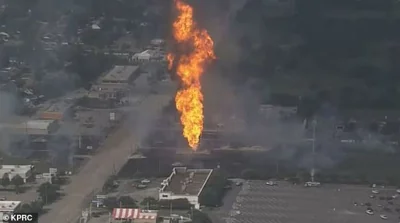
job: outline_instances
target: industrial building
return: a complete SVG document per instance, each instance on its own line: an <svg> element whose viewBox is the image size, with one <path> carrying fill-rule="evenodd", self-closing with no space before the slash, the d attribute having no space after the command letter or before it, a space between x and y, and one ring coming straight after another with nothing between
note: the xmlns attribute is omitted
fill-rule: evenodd
<svg viewBox="0 0 400 223"><path fill-rule="evenodd" d="M9 125L3 125L3 127L7 129L10 132L16 134L23 134L35 136L51 135L52 133L56 132L59 127L59 125L57 121L53 120L29 120L22 123Z"/></svg>
<svg viewBox="0 0 400 223"><path fill-rule="evenodd" d="M21 205L21 201L0 201L0 219L3 219L3 215L6 214L11 214L15 212L17 212L18 209ZM2 220L1 222L3 222Z"/></svg>
<svg viewBox="0 0 400 223"><path fill-rule="evenodd" d="M14 176L18 175L23 179L25 183L29 181L33 175L31 171L35 168L34 167L33 165L0 165L0 177L4 176L4 174L8 174L9 179L11 180Z"/></svg>
<svg viewBox="0 0 400 223"><path fill-rule="evenodd" d="M139 73L139 66L123 66L117 65L119 66L114 66L106 75L100 78L100 83L98 84L123 84L127 85L132 82Z"/></svg>
<svg viewBox="0 0 400 223"><path fill-rule="evenodd" d="M200 209L199 197L208 181L213 171L212 169L188 169L185 167L175 167L172 172L170 176L162 182L162 186L159 192L159 200L166 200L187 199L196 209Z"/></svg>
<svg viewBox="0 0 400 223"><path fill-rule="evenodd" d="M89 98L94 98L104 100L108 100L112 99L113 100L119 100L122 98L127 96L127 92L129 91L129 88L125 86L121 86L120 84L98 84L92 86L91 90L88 95Z"/></svg>
<svg viewBox="0 0 400 223"><path fill-rule="evenodd" d="M89 99L96 99L104 101L109 100L114 100L119 101L121 98L126 97L131 89L131 85L136 78L140 73L139 66L114 66L107 74L99 79L96 84L93 85L88 95L87 95Z"/></svg>
<svg viewBox="0 0 400 223"><path fill-rule="evenodd" d="M119 220L123 222L129 220L135 223L155 223L157 222L158 212L153 210L145 210L129 208L114 208L112 214L112 218L115 220Z"/></svg>
<svg viewBox="0 0 400 223"><path fill-rule="evenodd" d="M50 106L50 107L41 113L39 117L44 120L63 120L68 118L72 116L72 111L73 103L70 102L72 101L66 100L60 100L62 101L58 101Z"/></svg>
<svg viewBox="0 0 400 223"><path fill-rule="evenodd" d="M266 104L262 104L259 108L259 114L266 118L267 119L271 119L276 120L280 118L291 117L296 115L298 110L297 106L282 106Z"/></svg>

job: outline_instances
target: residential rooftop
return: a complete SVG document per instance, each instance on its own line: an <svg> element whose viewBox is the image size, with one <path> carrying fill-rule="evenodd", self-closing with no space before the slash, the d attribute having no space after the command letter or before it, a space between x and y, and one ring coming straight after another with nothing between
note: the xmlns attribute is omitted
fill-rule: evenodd
<svg viewBox="0 0 400 223"><path fill-rule="evenodd" d="M202 190L209 178L213 170L211 169L188 169L185 167L177 167L173 169L173 172L167 180L168 184L162 189L162 192L167 193L171 193L175 195L185 195L198 196Z"/></svg>

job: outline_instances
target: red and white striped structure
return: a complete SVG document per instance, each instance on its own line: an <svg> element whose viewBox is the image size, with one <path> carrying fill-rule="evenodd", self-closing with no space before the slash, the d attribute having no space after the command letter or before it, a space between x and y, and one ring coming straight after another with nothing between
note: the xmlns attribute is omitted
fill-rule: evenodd
<svg viewBox="0 0 400 223"><path fill-rule="evenodd" d="M112 214L113 219L156 219L157 217L157 212L143 212L143 211L139 209L127 208L114 208Z"/></svg>

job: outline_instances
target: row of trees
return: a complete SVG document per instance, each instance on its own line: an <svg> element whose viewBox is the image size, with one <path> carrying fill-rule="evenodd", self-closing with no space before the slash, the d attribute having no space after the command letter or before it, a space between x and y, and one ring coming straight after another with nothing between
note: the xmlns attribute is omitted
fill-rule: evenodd
<svg viewBox="0 0 400 223"><path fill-rule="evenodd" d="M26 203L21 205L19 208L18 212L21 213L36 213L40 214L43 213L43 209L44 203L40 201L33 201L30 203Z"/></svg>
<svg viewBox="0 0 400 223"><path fill-rule="evenodd" d="M7 188L11 185L14 185L16 193L20 193L21 191L21 187L24 183L24 182L23 178L19 175L17 175L13 176L10 180L10 177L8 173L5 173L1 179L0 183L3 188Z"/></svg>

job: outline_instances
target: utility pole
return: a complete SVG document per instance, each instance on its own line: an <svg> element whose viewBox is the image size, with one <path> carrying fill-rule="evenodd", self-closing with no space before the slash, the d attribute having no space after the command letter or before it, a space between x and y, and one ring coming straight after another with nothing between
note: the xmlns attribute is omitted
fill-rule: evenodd
<svg viewBox="0 0 400 223"><path fill-rule="evenodd" d="M48 184L44 184L46 185L45 188L45 203L47 206L48 200Z"/></svg>
<svg viewBox="0 0 400 223"><path fill-rule="evenodd" d="M315 168L315 148L316 136L316 132L317 120L314 118L312 123L313 127L313 128L312 132L313 131L312 135L313 133L312 146L312 162L311 177L311 181L314 182Z"/></svg>
<svg viewBox="0 0 400 223"><path fill-rule="evenodd" d="M89 214L89 220L91 218L92 214L92 203L91 201L89 207L89 211L88 216Z"/></svg>

